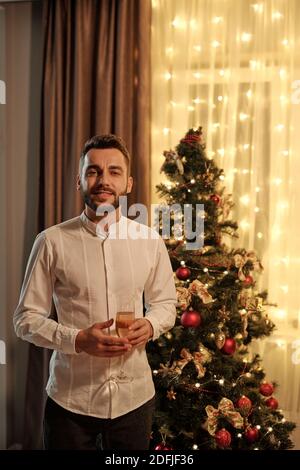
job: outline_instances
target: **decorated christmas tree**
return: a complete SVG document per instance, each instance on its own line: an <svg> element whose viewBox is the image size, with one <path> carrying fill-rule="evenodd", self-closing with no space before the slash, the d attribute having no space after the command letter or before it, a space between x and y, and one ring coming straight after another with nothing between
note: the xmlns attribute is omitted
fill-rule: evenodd
<svg viewBox="0 0 300 470"><path fill-rule="evenodd" d="M206 156L201 127L196 130L190 129L174 150L164 151L165 161L161 170L170 182L156 186L164 201L162 209L176 204L183 208L189 205L192 209L192 228L196 227L196 219L200 217L204 223L204 232L195 235L192 241L187 239L185 234L178 236L178 221L173 213L171 218L170 237L165 240L174 272L178 300L176 324L173 329L148 345L148 353L156 387L157 403L152 436L152 447L157 450L168 449L190 450L219 449L286 449L294 447L289 435L296 425L285 420L274 395L276 384L266 380L260 357L251 353L248 346L252 339L270 335L275 326L267 315L268 307L267 293L256 288L258 275L262 272L262 266L254 251L228 248L228 237L237 237L237 224L229 219L233 204L222 183L224 176L214 161ZM161 230L163 225L161 216L158 224Z"/></svg>

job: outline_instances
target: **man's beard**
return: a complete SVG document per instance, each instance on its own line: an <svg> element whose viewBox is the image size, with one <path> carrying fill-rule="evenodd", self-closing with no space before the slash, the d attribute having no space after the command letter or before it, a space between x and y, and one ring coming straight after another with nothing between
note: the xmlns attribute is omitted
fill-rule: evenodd
<svg viewBox="0 0 300 470"><path fill-rule="evenodd" d="M97 214L97 209L101 207L101 216L105 211L105 203L98 204L93 201L90 196L90 194L88 194L81 189L81 193L84 203L89 207ZM126 189L123 191L117 196L113 193L114 199L114 201L109 203L107 206L107 211L110 212L111 210L111 206L113 206L115 210L119 208L120 204L120 198L121 196L125 196L127 195L127 191Z"/></svg>

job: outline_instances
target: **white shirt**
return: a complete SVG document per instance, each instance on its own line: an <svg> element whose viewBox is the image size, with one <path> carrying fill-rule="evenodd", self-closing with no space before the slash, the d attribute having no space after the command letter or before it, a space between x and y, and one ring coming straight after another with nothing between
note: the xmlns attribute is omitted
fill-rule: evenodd
<svg viewBox="0 0 300 470"><path fill-rule="evenodd" d="M107 358L92 356L82 352L78 354L75 350L75 339L79 331L97 322L103 322L116 316L116 300L118 296L130 293L134 297L136 317L143 317L143 305L142 296L144 291L147 317L153 328L153 340L174 326L176 315L176 292L170 260L164 242L155 230L121 216L119 222L110 225L108 234L89 220L84 212L79 216L49 228L40 233L35 240L28 263L17 308L14 314L14 327L18 336L39 346L54 349L50 362L50 375L46 389L49 396L64 408L77 413L103 418L116 418L140 406L152 398L155 392L151 372L144 346L136 346L124 356L125 379L118 378L122 356ZM49 318L53 298L57 312L58 322ZM109 334L117 335L113 323ZM127 236L118 235L123 231Z"/></svg>

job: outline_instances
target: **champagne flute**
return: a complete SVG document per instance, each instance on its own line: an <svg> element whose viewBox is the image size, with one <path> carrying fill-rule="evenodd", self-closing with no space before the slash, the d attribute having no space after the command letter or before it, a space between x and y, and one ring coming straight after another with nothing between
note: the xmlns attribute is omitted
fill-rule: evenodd
<svg viewBox="0 0 300 470"><path fill-rule="evenodd" d="M135 305L133 297L123 297L121 296L117 298L116 328L116 332L118 336L123 338L129 335L129 327L135 320ZM123 369L124 367L124 353L121 357L121 367L119 377L123 378L127 377Z"/></svg>

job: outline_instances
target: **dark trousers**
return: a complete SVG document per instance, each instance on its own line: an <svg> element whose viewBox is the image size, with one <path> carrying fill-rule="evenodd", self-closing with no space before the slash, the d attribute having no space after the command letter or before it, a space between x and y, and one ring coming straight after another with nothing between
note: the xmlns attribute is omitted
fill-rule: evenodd
<svg viewBox="0 0 300 470"><path fill-rule="evenodd" d="M149 446L152 423L152 419L155 403L154 397L143 405L136 409L122 416L112 419L103 419L79 414L68 411L59 405L48 397L46 404L44 418L44 448L47 450L66 449L83 450L148 450Z"/></svg>

